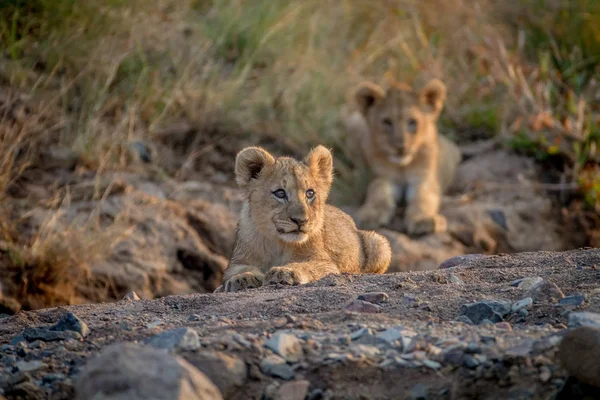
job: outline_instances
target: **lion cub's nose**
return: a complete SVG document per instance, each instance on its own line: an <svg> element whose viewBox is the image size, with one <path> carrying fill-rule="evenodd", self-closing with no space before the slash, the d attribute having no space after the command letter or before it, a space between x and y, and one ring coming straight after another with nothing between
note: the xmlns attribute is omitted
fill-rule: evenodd
<svg viewBox="0 0 600 400"><path fill-rule="evenodd" d="M296 218L290 217L290 220L295 223L298 227L299 228L300 228L305 224L307 223L308 219L309 218Z"/></svg>

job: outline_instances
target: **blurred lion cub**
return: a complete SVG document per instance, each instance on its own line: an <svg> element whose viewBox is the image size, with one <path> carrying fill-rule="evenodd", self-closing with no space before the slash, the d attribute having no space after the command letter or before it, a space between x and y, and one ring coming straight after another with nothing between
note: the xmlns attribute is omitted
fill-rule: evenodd
<svg viewBox="0 0 600 400"><path fill-rule="evenodd" d="M355 90L354 99L358 108L352 112L344 111L342 115L346 129L359 143L364 157L376 177L369 185L365 202L359 210L356 217L358 226L365 229L375 229L389 223L394 216L398 202L406 202L405 224L407 233L413 237L446 230L446 220L439 212L441 195L451 184L461 157L458 147L448 139L438 133L436 124L446 98L446 87L440 80L432 79L418 92L406 86L392 82L386 90L371 82L364 82Z"/></svg>
<svg viewBox="0 0 600 400"><path fill-rule="evenodd" d="M358 230L350 216L326 202L333 178L333 162L331 152L322 146L317 146L302 162L285 156L276 158L260 147L250 147L243 149L236 157L235 169L236 179L246 198L238 225L232 258L224 273L222 291L233 292L261 286L265 283L296 285L311 282L331 273L384 273L390 264L391 250L389 243L384 237L374 232Z"/></svg>

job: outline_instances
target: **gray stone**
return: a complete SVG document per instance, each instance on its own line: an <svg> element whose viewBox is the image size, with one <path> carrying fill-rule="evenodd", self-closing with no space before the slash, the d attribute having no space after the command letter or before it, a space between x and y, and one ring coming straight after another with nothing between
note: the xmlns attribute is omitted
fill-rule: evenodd
<svg viewBox="0 0 600 400"><path fill-rule="evenodd" d="M88 361L75 383L76 400L100 399L105 400L156 400L163 399L184 400L223 399L217 387L201 372L180 357L167 354L163 351L147 347L143 347L129 343L110 345L94 358Z"/></svg>
<svg viewBox="0 0 600 400"><path fill-rule="evenodd" d="M440 369L442 366L440 363L432 360L431 360L428 359L423 361L423 365L429 368L436 370Z"/></svg>
<svg viewBox="0 0 600 400"><path fill-rule="evenodd" d="M40 361L34 360L32 361L20 361L16 362L16 366L20 372L32 372L38 370L47 368L47 364L46 364Z"/></svg>
<svg viewBox="0 0 600 400"><path fill-rule="evenodd" d="M577 306L582 305L585 301L585 296L580 294L569 296L562 298L559 302L559 304L563 306Z"/></svg>
<svg viewBox="0 0 600 400"><path fill-rule="evenodd" d="M464 281L456 275L454 274L449 274L448 277L449 282L460 285L464 284Z"/></svg>
<svg viewBox="0 0 600 400"><path fill-rule="evenodd" d="M461 255L449 258L441 263L438 267L438 269L444 269L458 267L464 265L466 265L475 260L481 259L487 256L483 254L468 254L466 255Z"/></svg>
<svg viewBox="0 0 600 400"><path fill-rule="evenodd" d="M248 375L248 371L245 362L236 356L217 351L205 351L186 354L185 359L208 377L218 388L226 399L231 396L237 388L242 387L246 382Z"/></svg>
<svg viewBox="0 0 600 400"><path fill-rule="evenodd" d="M464 323L469 325L473 325L473 321L468 317L465 315L459 315L456 319L456 321Z"/></svg>
<svg viewBox="0 0 600 400"><path fill-rule="evenodd" d="M574 328L582 326L587 326L591 327L600 328L600 313L586 312L571 312L568 317L568 328Z"/></svg>
<svg viewBox="0 0 600 400"><path fill-rule="evenodd" d="M428 398L428 389L425 385L421 384L416 384L416 385L412 387L409 393L408 399L411 400L427 400Z"/></svg>
<svg viewBox="0 0 600 400"><path fill-rule="evenodd" d="M350 345L350 348L355 355L359 356L374 357L380 354L380 350L376 347L371 345L357 344L355 343Z"/></svg>
<svg viewBox="0 0 600 400"><path fill-rule="evenodd" d="M397 341L402 340L403 336L401 331L395 328L390 328L386 330L377 334L377 337L389 343L393 343Z"/></svg>
<svg viewBox="0 0 600 400"><path fill-rule="evenodd" d="M305 400L310 386L310 382L306 380L300 380L296 381L288 382L282 384L279 388L275 397L276 400Z"/></svg>
<svg viewBox="0 0 600 400"><path fill-rule="evenodd" d="M520 310L530 308L533 303L533 299L529 297L523 299L519 300L512 304L511 310L514 314L515 313L519 312Z"/></svg>
<svg viewBox="0 0 600 400"><path fill-rule="evenodd" d="M287 364L283 358L277 355L271 355L266 357L261 361L260 366L261 369L265 374L287 380L291 380L294 376L294 372L291 367Z"/></svg>
<svg viewBox="0 0 600 400"><path fill-rule="evenodd" d="M196 314L193 314L188 317L188 321L199 321L201 320L200 316Z"/></svg>
<svg viewBox="0 0 600 400"><path fill-rule="evenodd" d="M468 355L464 355L463 360L462 358L464 366L470 369L474 369L478 367L480 364L479 360L474 356L470 355L466 354Z"/></svg>
<svg viewBox="0 0 600 400"><path fill-rule="evenodd" d="M200 341L197 332L190 328L184 327L163 332L152 337L147 340L146 343L153 347L160 349L173 350L193 351L200 348Z"/></svg>
<svg viewBox="0 0 600 400"><path fill-rule="evenodd" d="M536 284L528 289L525 294L525 297L529 297L533 299L534 303L547 303L545 302L553 303L565 297L560 289L557 285L551 282L545 281L541 282Z"/></svg>
<svg viewBox="0 0 600 400"><path fill-rule="evenodd" d="M301 344L295 335L289 333L277 332L270 339L265 342L265 347L269 348L275 353L279 355L289 362L298 362L302 354L302 349Z"/></svg>
<svg viewBox="0 0 600 400"><path fill-rule="evenodd" d="M357 297L357 300L360 300L375 304L379 304L383 303L388 302L389 298L389 297L386 293L382 292L369 292L371 293L366 293L362 294Z"/></svg>
<svg viewBox="0 0 600 400"><path fill-rule="evenodd" d="M525 291L529 290L532 287L544 281L543 278L539 277L527 277L529 278L524 278L513 282L518 282L517 287Z"/></svg>
<svg viewBox="0 0 600 400"><path fill-rule="evenodd" d="M70 339L81 340L82 336L77 332L69 330L63 331L55 331L44 328L27 328L22 332L22 337L28 341L42 340L47 342L52 341L66 340ZM13 343L11 340L11 344Z"/></svg>
<svg viewBox="0 0 600 400"><path fill-rule="evenodd" d="M355 300L344 308L347 311L359 313L377 313L381 312L381 306L368 302L360 300Z"/></svg>
<svg viewBox="0 0 600 400"><path fill-rule="evenodd" d="M504 316L506 316L510 311L510 306L508 303L499 301L483 301L461 306L460 314L468 317L476 325L480 324L487 319L494 323L502 321Z"/></svg>
<svg viewBox="0 0 600 400"><path fill-rule="evenodd" d="M49 328L52 331L73 331L79 333L82 337L86 337L89 333L89 329L86 323L84 322L74 314L70 312L68 312L59 320L57 324Z"/></svg>
<svg viewBox="0 0 600 400"><path fill-rule="evenodd" d="M527 309L520 309L518 312L519 317L525 318L526 317L530 314L529 313Z"/></svg>
<svg viewBox="0 0 600 400"><path fill-rule="evenodd" d="M349 337L350 337L350 340L356 340L360 338L365 335L371 335L371 330L368 328L361 328L351 333Z"/></svg>
<svg viewBox="0 0 600 400"><path fill-rule="evenodd" d="M146 323L146 327L149 329L152 329L162 325L164 324L164 322L160 320L155 320L147 324Z"/></svg>

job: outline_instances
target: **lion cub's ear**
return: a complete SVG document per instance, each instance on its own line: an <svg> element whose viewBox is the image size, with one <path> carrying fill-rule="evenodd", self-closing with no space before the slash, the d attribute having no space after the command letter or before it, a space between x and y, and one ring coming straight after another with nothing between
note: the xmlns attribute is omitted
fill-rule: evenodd
<svg viewBox="0 0 600 400"><path fill-rule="evenodd" d="M310 152L305 159L305 164L308 165L313 175L323 181L328 187L331 186L333 179L333 160L331 152L323 146L319 145Z"/></svg>
<svg viewBox="0 0 600 400"><path fill-rule="evenodd" d="M357 103L362 114L366 114L369 108L371 108L376 102L385 97L385 91L379 86L373 83L369 82L362 82L357 88L355 94L355 99Z"/></svg>
<svg viewBox="0 0 600 400"><path fill-rule="evenodd" d="M259 147L247 147L239 152L236 157L235 168L236 181L242 189L246 187L252 179L256 179L264 167L275 163L275 158L265 150Z"/></svg>
<svg viewBox="0 0 600 400"><path fill-rule="evenodd" d="M431 108L436 117L439 115L444 105L446 98L446 87L444 83L438 79L432 79L424 86L420 93L420 100L422 104L426 106Z"/></svg>

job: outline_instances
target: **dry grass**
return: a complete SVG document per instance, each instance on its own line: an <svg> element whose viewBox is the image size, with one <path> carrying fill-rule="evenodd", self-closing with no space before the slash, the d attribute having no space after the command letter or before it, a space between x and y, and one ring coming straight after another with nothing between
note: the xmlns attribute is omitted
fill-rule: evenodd
<svg viewBox="0 0 600 400"><path fill-rule="evenodd" d="M516 149L553 164L559 171L561 183L578 185L588 209L600 210L600 189L598 144L600 140L599 99L600 10L593 0L528 0L517 3L497 0L453 1L383 0L371 1L329 0L230 0L95 1L37 0L26 2L0 0L0 42L5 46L0 69L0 88L11 88L12 95L0 99L0 199L10 197L11 188L28 169L42 168L40 154L52 145L75 150L83 167L100 173L111 169L131 169L136 144L168 147L180 130L193 133L184 154L173 158L168 151L158 151L151 168L159 175L180 178L204 158L207 150L237 138L270 139L300 154L319 142L334 148L338 178L333 194L336 203L360 202L366 172L338 124L338 113L351 88L364 78L379 81L387 76L416 86L432 75L443 79L450 89L448 103L440 123L444 133L459 141L498 136ZM67 265L63 277L75 273L85 277L88 270L77 271L78 259L98 251L78 243L53 253L53 240L40 231L42 242L14 242L26 250L21 265L38 265L44 276L45 265ZM78 235L67 230L60 235ZM65 238L50 235L65 244ZM158 133L173 132L165 138ZM69 302L74 292L62 300Z"/></svg>

